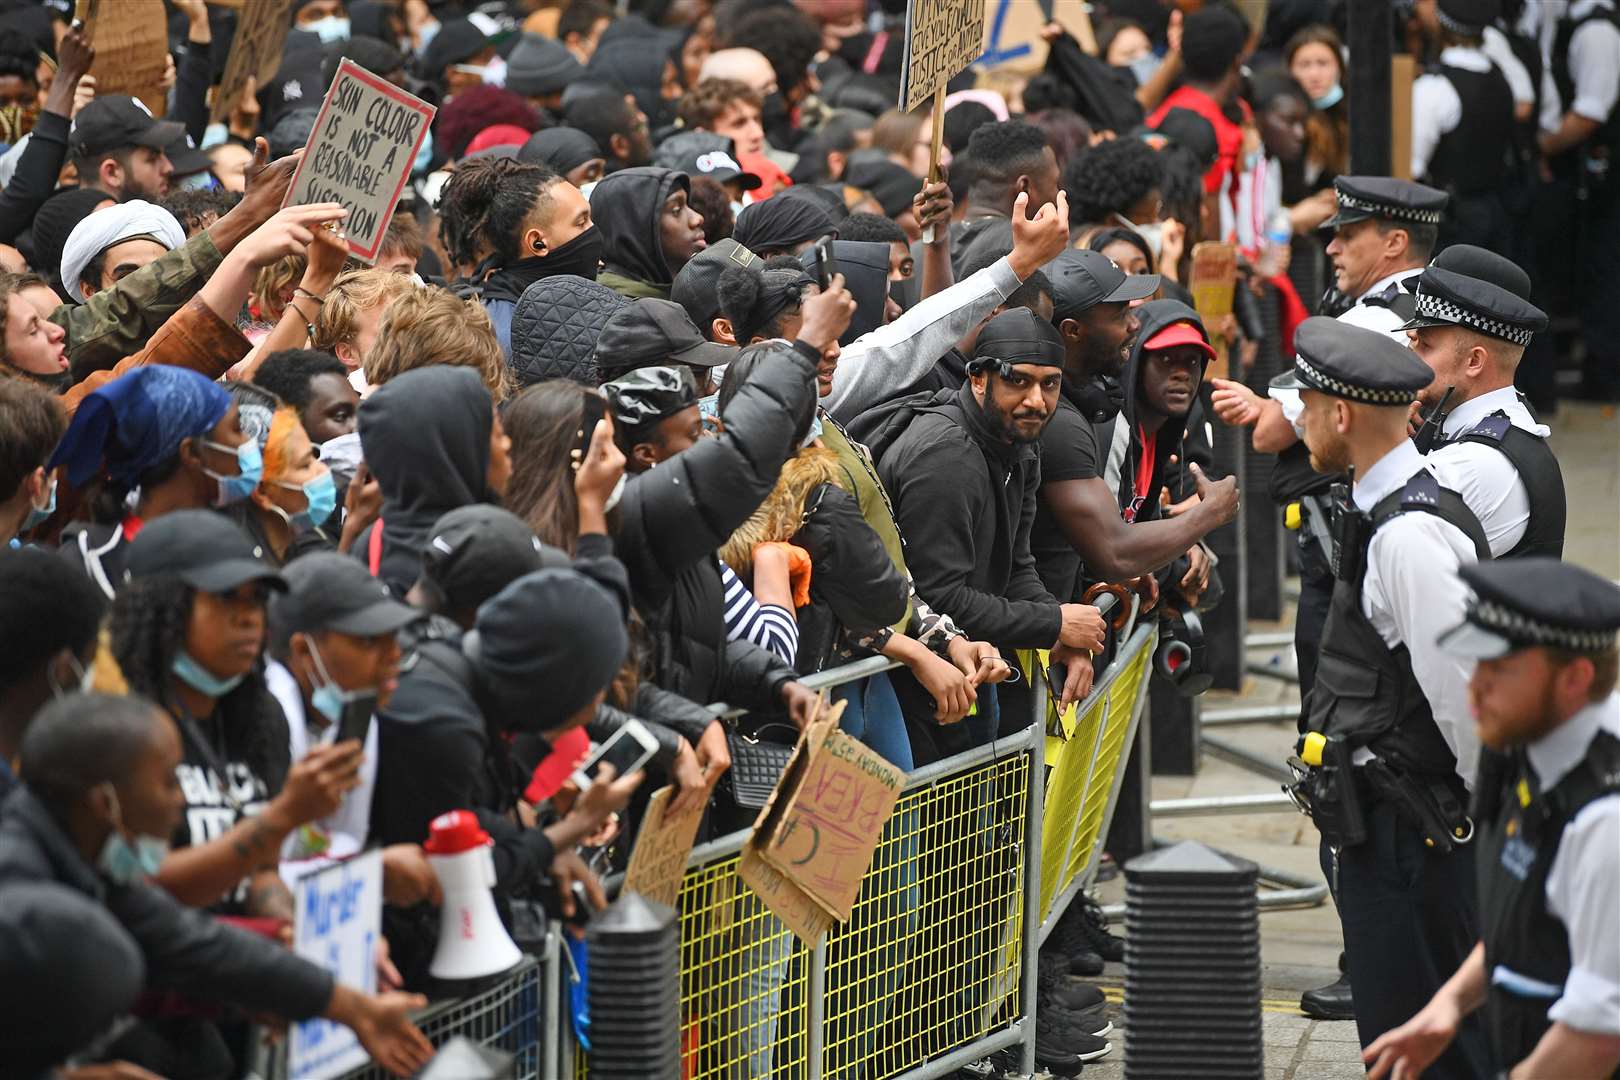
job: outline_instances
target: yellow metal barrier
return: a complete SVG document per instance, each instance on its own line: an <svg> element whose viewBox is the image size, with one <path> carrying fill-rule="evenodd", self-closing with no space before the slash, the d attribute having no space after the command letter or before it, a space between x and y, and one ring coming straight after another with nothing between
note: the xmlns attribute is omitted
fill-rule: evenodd
<svg viewBox="0 0 1620 1080"><path fill-rule="evenodd" d="M1132 635L1061 737L1035 730L913 772L881 839L850 919L814 948L804 947L735 874L744 832L695 848L680 893L684 1077L694 1080L794 1080L836 1077L923 1079L953 1073L959 1064L1026 1039L1033 960L1024 923L1026 904L1038 896L1042 924L1049 923L1091 874L1118 789L1118 770L1140 714L1156 633L1146 626ZM1045 687L1035 679L1037 711L1045 710ZM576 1055L575 1075L588 1077L584 1055Z"/></svg>

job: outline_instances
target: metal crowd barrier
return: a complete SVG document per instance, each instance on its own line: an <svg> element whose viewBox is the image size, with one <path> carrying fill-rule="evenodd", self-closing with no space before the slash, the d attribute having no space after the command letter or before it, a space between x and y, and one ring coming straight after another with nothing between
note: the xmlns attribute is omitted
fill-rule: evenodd
<svg viewBox="0 0 1620 1080"><path fill-rule="evenodd" d="M939 1078L1007 1046L1022 1047L1025 1071L1032 1071L1037 948L1070 902L1094 877L1119 785L1119 767L1141 717L1157 627L1136 627L1068 725L1050 733L1045 724L914 771L882 836L850 919L809 949L767 910L735 872L747 830L693 849L679 899L682 949L683 1075L694 1080L818 1080L822 1077ZM863 678L893 666L879 657L809 676L804 682L818 690ZM564 1045L560 1075L587 1077L585 1056ZM1047 715L1045 680L1033 679L1036 717Z"/></svg>

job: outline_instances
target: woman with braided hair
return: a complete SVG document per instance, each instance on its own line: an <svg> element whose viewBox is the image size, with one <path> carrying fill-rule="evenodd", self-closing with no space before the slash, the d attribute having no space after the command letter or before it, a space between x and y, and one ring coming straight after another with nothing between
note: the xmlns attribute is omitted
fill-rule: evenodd
<svg viewBox="0 0 1620 1080"><path fill-rule="evenodd" d="M549 167L505 158L483 158L463 162L445 186L439 206L441 239L451 260L479 296L494 325L503 351L511 357L511 319L518 301L530 284L547 277L569 274L595 281L604 243L592 221L590 204L575 186Z"/></svg>

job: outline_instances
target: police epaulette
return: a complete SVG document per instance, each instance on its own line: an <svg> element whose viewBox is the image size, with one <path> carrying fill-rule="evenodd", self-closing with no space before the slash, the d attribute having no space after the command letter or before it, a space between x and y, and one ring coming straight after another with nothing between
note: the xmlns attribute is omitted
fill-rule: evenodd
<svg viewBox="0 0 1620 1080"><path fill-rule="evenodd" d="M1400 504L1402 509L1423 508L1433 508L1439 506L1440 494L1440 486L1437 478L1426 470L1420 470L1409 479L1403 489Z"/></svg>
<svg viewBox="0 0 1620 1080"><path fill-rule="evenodd" d="M1511 420L1503 413L1498 412L1481 420L1462 437L1472 437L1499 442L1504 438L1512 427Z"/></svg>

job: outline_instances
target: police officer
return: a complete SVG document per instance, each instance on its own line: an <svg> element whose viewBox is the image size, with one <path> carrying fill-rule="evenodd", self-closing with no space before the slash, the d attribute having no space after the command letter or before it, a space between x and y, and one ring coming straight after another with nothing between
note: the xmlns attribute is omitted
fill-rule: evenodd
<svg viewBox="0 0 1620 1080"><path fill-rule="evenodd" d="M1480 941L1450 980L1412 1020L1377 1040L1364 1054L1373 1080L1401 1067L1412 1077L1444 1050L1466 1016L1483 1006L1497 1074L1518 1077L1620 1076L1620 939L1615 926L1615 896L1620 893L1620 696L1615 693L1620 633L1620 590L1599 576L1553 559L1535 557L1463 568L1462 579L1475 591L1463 622L1442 637L1443 648L1478 661L1470 686L1484 752L1475 797L1482 932Z"/></svg>
<svg viewBox="0 0 1620 1080"><path fill-rule="evenodd" d="M1511 243L1511 227L1502 195L1519 170L1514 141L1514 95L1505 74L1485 51L1484 31L1499 13L1499 0L1437 0L1434 10L1441 49L1435 63L1414 82L1412 93L1411 174L1449 192L1452 198L1442 235L1445 244L1462 242L1497 248Z"/></svg>
<svg viewBox="0 0 1620 1080"><path fill-rule="evenodd" d="M1449 194L1426 185L1390 177L1342 176L1334 180L1338 211L1320 227L1334 233L1326 249L1333 266L1334 283L1321 302L1321 314L1348 315L1351 324L1393 333L1409 314L1409 299L1399 287L1401 282L1421 270L1437 247L1439 230L1448 209Z"/></svg>
<svg viewBox="0 0 1620 1080"><path fill-rule="evenodd" d="M1459 492L1485 528L1494 558L1562 554L1566 512L1565 491L1559 463L1547 442L1550 429L1540 424L1513 386L1517 368L1534 334L1547 328L1547 316L1529 301L1530 279L1519 267L1498 254L1464 244L1445 249L1417 280L1415 316L1405 324L1414 351L1435 373L1436 379L1418 395L1429 416L1418 441L1443 484Z"/></svg>
<svg viewBox="0 0 1620 1080"><path fill-rule="evenodd" d="M1272 383L1302 394L1304 439L1314 468L1325 473L1350 472L1354 489L1338 499L1335 579L1300 756L1312 767L1301 789L1323 838L1323 870L1334 884L1359 1035L1364 1046L1408 1017L1438 989L1441 974L1460 964L1476 936L1471 828L1467 823L1465 781L1473 775L1477 751L1466 702L1466 668L1435 645L1438 634L1462 617L1465 595L1455 570L1489 555L1484 532L1459 495L1441 486L1408 436L1407 418L1417 393L1434 379L1426 365L1391 336L1319 317L1306 320L1295 333L1295 367ZM1431 1075L1462 1078L1479 1076L1484 1046L1471 1031Z"/></svg>

